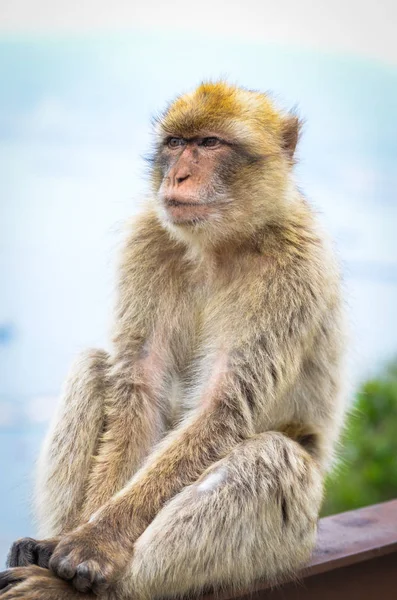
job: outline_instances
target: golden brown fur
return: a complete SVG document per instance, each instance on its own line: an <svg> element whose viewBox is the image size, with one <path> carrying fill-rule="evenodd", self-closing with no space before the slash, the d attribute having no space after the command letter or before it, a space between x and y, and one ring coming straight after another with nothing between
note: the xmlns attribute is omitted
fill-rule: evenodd
<svg viewBox="0 0 397 600"><path fill-rule="evenodd" d="M157 142L153 163L153 199L130 229L121 262L113 351L110 355L95 350L85 355L66 386L58 421L49 434L41 457L38 490L39 535L53 540L36 547L34 540L16 542L9 562L15 568L3 573L0 585L11 584L1 599L59 600L82 597L56 577L71 580L78 590L124 599L176 596L210 587L245 586L262 577L274 582L296 571L309 557L314 543L324 475L330 466L345 412L341 370L344 341L339 275L332 252L311 209L294 184L292 170L300 125L295 117L278 112L267 96L220 83L202 84L197 90L174 101L156 127ZM218 135L222 142L207 141Z"/></svg>

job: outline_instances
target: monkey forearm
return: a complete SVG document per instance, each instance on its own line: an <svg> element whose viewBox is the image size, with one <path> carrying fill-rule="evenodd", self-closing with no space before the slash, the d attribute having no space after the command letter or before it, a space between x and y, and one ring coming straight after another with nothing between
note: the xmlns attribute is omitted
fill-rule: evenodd
<svg viewBox="0 0 397 600"><path fill-rule="evenodd" d="M162 446L126 487L109 501L90 521L100 531L103 527L129 545L133 544L166 502L186 486L192 483L213 463L223 457L242 440L253 434L251 421L244 412L240 412L223 402L203 412L166 439Z"/></svg>
<svg viewBox="0 0 397 600"><path fill-rule="evenodd" d="M115 388L106 408L106 419L107 427L102 437L100 446L90 478L86 496L86 500L82 513L82 522L88 521L92 514L101 507L115 494L126 485L132 474L138 470L154 445L158 442L163 428L161 417L148 393L142 388L130 385L123 388Z"/></svg>

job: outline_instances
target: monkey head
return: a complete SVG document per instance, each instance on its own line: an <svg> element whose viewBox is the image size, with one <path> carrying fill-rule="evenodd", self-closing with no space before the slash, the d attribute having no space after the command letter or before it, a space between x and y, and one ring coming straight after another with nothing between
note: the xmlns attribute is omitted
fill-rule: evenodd
<svg viewBox="0 0 397 600"><path fill-rule="evenodd" d="M278 112L267 95L232 86L223 82L201 84L194 92L178 97L157 121L156 132L156 147L152 162L152 181L159 214L162 222L168 229L179 237L197 236L215 244L230 237L251 235L267 222L277 220L288 205L289 178L299 133L299 122L296 116Z"/></svg>

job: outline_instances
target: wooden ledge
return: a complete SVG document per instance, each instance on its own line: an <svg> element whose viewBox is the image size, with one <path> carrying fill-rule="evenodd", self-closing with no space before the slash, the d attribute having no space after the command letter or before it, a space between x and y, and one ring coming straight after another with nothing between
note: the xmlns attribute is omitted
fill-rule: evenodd
<svg viewBox="0 0 397 600"><path fill-rule="evenodd" d="M204 596L205 600L230 600L234 598L244 600L391 600L397 600L397 500L388 502L320 519L317 545L309 565L302 571L299 581L287 583L277 588L270 589L266 584L259 584L236 595L225 593Z"/></svg>

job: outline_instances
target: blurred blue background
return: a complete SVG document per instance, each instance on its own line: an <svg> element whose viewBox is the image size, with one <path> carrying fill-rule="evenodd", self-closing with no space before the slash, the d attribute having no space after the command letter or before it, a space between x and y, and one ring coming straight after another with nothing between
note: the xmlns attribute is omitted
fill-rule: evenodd
<svg viewBox="0 0 397 600"><path fill-rule="evenodd" d="M396 308L397 304L397 201L397 70L394 64L354 52L325 50L287 41L245 40L187 31L140 30L84 35L39 35L3 33L0 37L0 472L2 491L0 498L0 561L14 538L35 533L29 511L34 460L45 428L57 402L60 387L75 353L87 346L107 346L114 286L114 267L123 221L138 210L148 188L142 156L150 150L150 118L177 94L191 89L203 79L223 77L250 88L272 91L280 107L296 107L306 123L299 149L298 182L336 241L343 267L351 327L350 369L353 389L397 350Z"/></svg>

